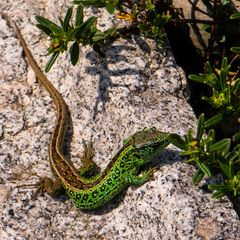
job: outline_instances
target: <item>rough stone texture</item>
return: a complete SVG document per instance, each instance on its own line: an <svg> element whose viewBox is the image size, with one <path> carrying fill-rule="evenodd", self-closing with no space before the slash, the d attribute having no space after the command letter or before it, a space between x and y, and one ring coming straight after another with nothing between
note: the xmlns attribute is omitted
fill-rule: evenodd
<svg viewBox="0 0 240 240"><path fill-rule="evenodd" d="M129 188L100 210L88 213L77 210L70 200L63 196L55 199L46 194L35 199L31 200L35 187L20 185L33 184L38 181L38 176L51 176L48 160L48 143L55 121L55 114L49 95L38 83L33 72L22 55L22 49L16 35L0 16L0 136L0 239L137 239L240 239L239 222L230 202L225 199L218 201L212 200L210 192L192 185L191 180L194 171L192 167L181 162L178 151L171 147L155 161L159 163L154 175L154 179L138 188ZM47 76L62 94L71 110L72 122L67 138L71 144L68 152L75 165L80 165L79 156L82 152L82 139L89 140L92 136L96 150L95 160L104 169L125 138L135 131L144 127L155 126L163 131L169 131L184 134L189 127L195 127L196 120L191 108L183 97L186 93L186 80L181 69L177 66L168 48L158 50L149 38L144 45L140 37L128 39L120 39L108 47L106 63L101 62L96 54L89 48L82 48L80 63L74 67L69 64L67 55L63 54ZM71 1L37 0L1 0L0 11L17 21L25 38L39 65L43 68L48 58L45 53L49 43L44 35L39 32L34 25L34 15L42 15L56 22L59 14L63 15ZM110 27L113 21L103 10L94 12L100 16L99 25L104 28L106 22Z"/></svg>

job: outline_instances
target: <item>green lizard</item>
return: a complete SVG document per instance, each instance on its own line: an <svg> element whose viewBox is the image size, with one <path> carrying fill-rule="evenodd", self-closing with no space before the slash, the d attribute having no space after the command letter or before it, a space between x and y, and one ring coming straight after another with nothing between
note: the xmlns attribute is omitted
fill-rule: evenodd
<svg viewBox="0 0 240 240"><path fill-rule="evenodd" d="M62 146L68 121L69 113L67 105L61 95L45 76L35 61L17 25L13 21L17 35L23 47L24 52L29 62L40 82L49 93L56 107L57 116L55 129L52 134L49 146L49 157L51 169L56 178L55 182L51 179L46 177L41 179L37 192L44 191L52 195L62 187L74 202L78 208L85 210L95 209L101 206L110 200L127 186L132 185L140 185L148 181L152 175L153 167L147 170L141 171L142 167L150 163L154 156L160 154L165 147L169 144L169 134L161 132L155 128L146 128L132 135L124 142L123 146L112 159L104 172L98 174L93 176L87 176L86 173L91 171L91 167L95 164L92 159L93 153L90 148L86 149L88 157L83 163L83 168L79 171L63 156Z"/></svg>

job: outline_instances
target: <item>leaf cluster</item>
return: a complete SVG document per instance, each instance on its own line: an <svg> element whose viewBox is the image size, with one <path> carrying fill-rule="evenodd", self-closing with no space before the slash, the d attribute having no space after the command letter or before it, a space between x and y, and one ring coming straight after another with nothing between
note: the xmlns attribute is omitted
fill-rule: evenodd
<svg viewBox="0 0 240 240"><path fill-rule="evenodd" d="M38 23L37 26L40 29L45 33L51 38L51 44L48 50L49 54L51 54L51 58L46 65L45 70L47 72L49 71L59 55L61 53L68 50L68 46L69 42L72 42L69 50L71 62L75 66L79 59L80 49L80 44L84 46L88 45L92 46L95 51L99 53L100 56L104 56L103 45L104 40L114 35L117 29L111 28L104 32L97 29L97 17L93 16L89 17L86 21L84 21L83 10L83 5L78 5L76 12L75 20L74 25L70 23L73 13L73 6L68 9L64 19L59 18L60 25L57 24L45 18L40 16L35 16Z"/></svg>
<svg viewBox="0 0 240 240"><path fill-rule="evenodd" d="M161 45L165 43L165 36L162 31L164 26L171 18L171 16L167 14L163 14L158 11L154 0L133 1L109 0L74 0L73 3L76 4L83 4L84 6L105 7L110 14L113 14L116 9L118 13L115 15L119 18L132 22L132 25L136 25L143 35L148 36L154 37L157 43L157 44Z"/></svg>
<svg viewBox="0 0 240 240"><path fill-rule="evenodd" d="M216 138L216 127L227 127L226 119L237 118L239 126L240 112L240 103L239 99L240 93L239 83L240 85L239 69L235 72L230 72L231 65L225 56L222 61L220 70L214 69L208 61L207 65L207 69L206 73L197 75L189 75L190 79L212 87L212 97L203 97L212 107L216 109L216 114L212 117L206 120L204 114L201 114L198 121L197 132L195 137L190 128L188 133L182 138L176 134L171 134L171 142L176 146L183 150L181 154L187 157L186 162L193 164L198 168L193 178L194 184L198 184L204 177L212 177L218 174L223 176L224 182L220 184L209 184L208 188L214 190L213 197L220 198L226 195L230 195L235 197L240 196L240 126L235 127L236 131L232 132L228 138ZM240 55L240 47L235 47L231 49L236 55L232 61L237 60Z"/></svg>
<svg viewBox="0 0 240 240"><path fill-rule="evenodd" d="M117 10L116 18L117 17L131 22L133 30L135 26L146 36L154 37L159 45L165 43L165 35L162 31L163 26L170 20L170 16L158 13L154 4L153 0L145 0L138 3L134 3L130 1L116 0L74 0L73 3L78 5L77 6L75 17L75 21L71 21L73 14L73 7L70 7L67 11L64 19L59 17L60 26L57 24L41 16L36 16L37 23L37 27L49 36L51 40L51 44L47 52L52 55L45 68L45 71L48 72L58 57L60 53L69 50L71 62L75 66L79 60L80 46L90 45L101 57L104 57L104 50L103 50L106 40L119 35L117 32L118 28L110 28L103 32L97 28L97 16L91 16L86 20L84 22L84 7L90 6L100 8L105 7L110 14L113 14ZM70 42L71 46L69 48L68 46Z"/></svg>
<svg viewBox="0 0 240 240"><path fill-rule="evenodd" d="M194 184L198 184L204 177L212 177L218 174L222 174L224 179L224 184L211 184L207 187L212 190L215 190L213 197L218 198L222 197L228 194L232 194L235 196L240 196L240 143L235 143L235 147L230 146L235 142L232 139L228 138L217 140L215 134L215 130L213 129L207 130L210 125L216 123L214 118L207 121L205 121L204 114L201 114L199 118L196 136L193 136L191 128L186 135L182 138L175 134L171 134L171 142L178 147L183 150L181 153L182 155L187 156L186 162L193 164L198 168L193 178Z"/></svg>
<svg viewBox="0 0 240 240"><path fill-rule="evenodd" d="M227 57L224 57L221 64L221 69L213 68L209 62L206 63L207 73L201 73L198 75L190 75L189 78L194 81L210 86L212 90L212 96L208 97L205 96L201 98L206 101L215 108L225 112L236 112L240 113L239 93L240 89L240 77L238 77L239 71L234 72L230 72L231 65L228 61ZM240 47L234 47L230 49L237 54L235 59L233 61L237 59L240 52Z"/></svg>

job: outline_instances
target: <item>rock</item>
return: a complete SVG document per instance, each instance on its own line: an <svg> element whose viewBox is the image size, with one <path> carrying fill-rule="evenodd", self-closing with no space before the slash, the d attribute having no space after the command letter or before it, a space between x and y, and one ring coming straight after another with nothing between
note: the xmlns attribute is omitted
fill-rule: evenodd
<svg viewBox="0 0 240 240"><path fill-rule="evenodd" d="M171 146L156 160L157 166L153 180L137 188L130 187L100 209L92 212L83 212L76 208L70 200L63 196L59 198L52 198L46 194L33 201L31 198L36 188L21 185L38 183L38 176L52 176L48 160L48 144L55 122L55 112L49 95L35 79L32 70L21 55L22 48L14 32L6 23L4 19L0 18L1 33L0 37L1 55L0 126L2 133L0 140L0 167L1 171L0 192L0 212L1 218L0 239L143 239L240 239L239 222L230 202L226 199L217 201L212 199L210 193L193 185L191 180L194 173L194 168L182 162L177 149ZM80 63L76 67L71 66L66 55L62 55L47 76L64 97L71 111L72 123L67 135L67 151L75 165L80 165L79 156L83 150L82 140L93 139L96 152L95 161L104 169L121 145L123 140L136 131L145 127L155 126L165 132L175 132L182 135L191 127L196 128L196 118L185 97L188 93L187 84L183 72L176 64L169 48L158 49L152 40L133 35L130 39L119 39L107 48L105 62L100 60L97 54L89 47L81 47ZM42 69L49 58L45 54L49 43L44 35L39 32L35 26L34 15L42 15L56 22L59 14L63 15L71 2L50 0L45 2L29 0L9 1L1 1L0 10L17 22L37 62ZM95 9L94 13L100 16L99 23L102 27L108 27L115 21L103 9L99 11ZM147 48L140 46L143 42ZM90 14L90 9L86 12Z"/></svg>

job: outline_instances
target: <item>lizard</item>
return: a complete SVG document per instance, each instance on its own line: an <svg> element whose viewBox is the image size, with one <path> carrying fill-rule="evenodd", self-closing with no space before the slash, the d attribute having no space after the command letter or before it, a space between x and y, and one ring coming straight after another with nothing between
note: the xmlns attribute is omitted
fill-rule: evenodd
<svg viewBox="0 0 240 240"><path fill-rule="evenodd" d="M152 166L142 171L142 167L149 165L154 156L158 155L167 147L170 142L169 138L170 133L161 132L154 127L145 128L133 134L124 141L123 145L109 163L105 170L93 176L87 176L86 173L92 166L96 167L95 163L92 159L94 154L90 148L84 147L89 159L83 160L83 167L79 170L74 167L73 163L66 159L63 153L62 147L68 123L69 115L69 110L67 105L60 93L47 78L39 67L27 45L16 22L12 20L16 34L23 48L24 53L31 67L35 73L40 83L47 91L50 95L56 108L56 124L50 139L49 148L49 160L52 172L55 177L55 181L48 177L44 177L40 179L36 193L41 192L46 192L51 195L53 195L63 188L67 194L73 201L78 209L85 210L92 210L100 207L109 201L126 187L132 185L138 186L147 182L151 177L154 169Z"/></svg>

